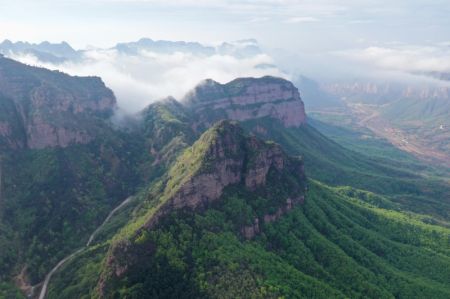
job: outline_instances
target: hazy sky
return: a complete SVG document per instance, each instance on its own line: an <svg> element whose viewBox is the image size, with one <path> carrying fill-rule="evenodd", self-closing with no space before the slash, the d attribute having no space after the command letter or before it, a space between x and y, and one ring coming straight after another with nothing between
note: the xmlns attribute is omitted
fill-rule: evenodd
<svg viewBox="0 0 450 299"><path fill-rule="evenodd" d="M145 53L139 57L118 55L113 51L92 50L89 54L94 59L85 63L68 63L58 66L42 65L51 68L57 68L71 74L101 76L116 93L119 99L135 110L158 98L169 94L180 96L202 79L211 78L221 82L225 82L239 76L279 75L290 79L301 73L317 80L350 80L368 77L384 80L432 80L416 74L426 72L450 72L450 0L216 0L14 0L8 1L0 0L0 40L39 42L46 40L52 42L68 41L75 48L85 48L90 45L97 47L110 47L119 42L134 41L146 36L153 39L195 41L207 44L213 44L241 39L256 38L266 55L244 60L227 56L195 57L188 54L163 54ZM266 73L254 67L260 63L275 63L279 68ZM34 65L40 64L34 57L16 57L21 61Z"/></svg>
<svg viewBox="0 0 450 299"><path fill-rule="evenodd" d="M450 0L313 0L309 1L297 0L90 0L0 0L0 39L37 41L47 40L55 42L65 40L78 48L91 44L98 46L108 46L120 41L135 40L144 36L156 39L183 40L194 40L208 43L254 37L267 47L277 47L298 51L320 51L339 50L363 45L370 46L390 43L423 44L432 44L450 41Z"/></svg>

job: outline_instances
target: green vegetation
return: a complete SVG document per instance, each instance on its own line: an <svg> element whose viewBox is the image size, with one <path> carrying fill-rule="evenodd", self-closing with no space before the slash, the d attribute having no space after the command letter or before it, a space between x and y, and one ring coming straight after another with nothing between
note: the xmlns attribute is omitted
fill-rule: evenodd
<svg viewBox="0 0 450 299"><path fill-rule="evenodd" d="M419 161L412 155L406 152L399 150L386 140L376 136L374 133L367 129L359 127L354 123L348 115L340 115L340 117L335 116L330 118L328 115L317 113L309 117L309 124L315 128L328 138L345 147L361 154L374 158L378 161L384 161L384 163L395 163L403 168L407 168L413 171L421 171L426 170L425 165ZM345 120L349 121L346 124Z"/></svg>
<svg viewBox="0 0 450 299"><path fill-rule="evenodd" d="M95 293L95 287L102 268L103 257L107 250L107 245L103 244L88 249L80 254L61 270L65 274L56 277L57 283L52 283L51 287L48 291L47 299L57 299L61 298L74 299L90 299Z"/></svg>
<svg viewBox="0 0 450 299"><path fill-rule="evenodd" d="M141 113L140 122L131 124L122 130L113 129L103 115L86 115L79 118L95 137L89 144L60 148L6 152L3 158L3 199L0 203L0 298L22 298L12 280L26 265L30 284L37 284L58 261L86 243L89 236L115 206L131 194L135 198L114 216L98 234L93 245L82 251L55 273L49 286L48 298L99 298L102 290L106 298L450 298L450 186L446 170L427 166L366 131L356 130L349 124L338 126L314 120L299 128L286 128L269 117L242 123L244 130L225 121L201 135L214 120L220 119L223 112L205 108L202 115L191 115L190 109L170 98L151 105ZM164 206L177 191L197 192L195 183L185 190L180 188L197 176L216 176L219 163L228 175L240 174L241 181L226 187L219 200L212 202L206 199L194 209L171 210L170 204ZM26 76L25 94L41 81L56 86L54 92L85 92L102 84L99 80L80 82L38 68L33 76L15 68L16 76ZM24 127L15 121L13 100L3 94L0 99L0 121L11 123L14 139L0 139L2 149L25 139ZM240 79L219 87L204 100L216 100L225 95L240 95L250 79ZM265 183L254 189L246 186L246 175L260 180L267 162L271 162ZM163 212L151 230L144 226L163 205ZM51 122L77 125L62 113L52 118ZM100 98L104 93L84 95L89 100ZM250 136L253 131L267 143ZM264 77L262 83L280 79ZM292 210L288 199L297 199ZM289 82L283 81L283 88L292 88ZM280 145L291 157L281 153ZM304 178L303 164L308 178ZM218 84L208 80L205 84Z"/></svg>
<svg viewBox="0 0 450 299"><path fill-rule="evenodd" d="M28 266L29 278L32 284L39 282L48 271L63 257L86 242L89 235L104 219L113 206L134 192L140 180L135 169L140 158L138 150L140 146L128 139L126 143L118 137L112 138L105 134L104 139L99 139L87 145L74 146L64 149L51 149L27 151L6 154L3 163L3 216L2 221L5 233L0 236L1 246L6 249L1 251L2 267L0 275L7 277L11 272L18 273L24 264Z"/></svg>
<svg viewBox="0 0 450 299"><path fill-rule="evenodd" d="M134 298L172 298L177 295L186 298L319 298L447 298L450 294L450 224L447 216L449 211L442 199L430 197L439 190L407 189L415 183L432 184L418 174L413 174L408 167L393 167L387 163L377 166L375 162L357 150L351 151L331 141L312 128L306 127L301 130L291 129L270 132L274 137L278 133L278 142L287 144L291 152L302 153L311 176L329 180L334 184L361 185L378 193L348 187L331 187L313 180L309 180L306 201L273 223L260 223L261 232L248 241L241 234L242 227L253 224L255 217L262 219L265 214L273 214L286 198L298 192L288 172L284 178L270 177L266 188L250 193L240 184L227 188L220 201L199 212L184 210L174 211L162 219L158 226L150 231L143 231L132 238L134 261L123 278L115 282L107 297ZM97 296L95 288L98 282L98 261L105 258L105 251L94 258L87 254L84 262L72 261L54 278L52 296L64 292L65 298L77 298L83 288L84 296ZM172 168L181 179L194 173L207 157L205 150L219 132L211 131L215 134L205 134L193 148L186 149L177 161L186 167ZM66 292L71 284L64 277L89 277L82 286ZM136 231L143 222L135 218L129 222L128 232ZM164 185L157 183L151 189L161 192ZM340 172L339 176L327 175L333 168ZM414 191L424 202L413 202ZM356 178L368 170L367 180ZM323 146L334 150L327 156ZM448 192L444 185L439 185L442 192ZM121 234L122 239L134 234ZM388 189L394 184L400 189ZM154 201L159 199L155 196L149 199ZM107 240L101 248L111 243ZM373 187L369 183L380 184Z"/></svg>
<svg viewBox="0 0 450 299"><path fill-rule="evenodd" d="M384 107L380 108L381 115L392 123L406 132L420 140L429 146L450 154L450 124L449 120L450 110L450 99L431 98L429 99L403 99L395 101Z"/></svg>
<svg viewBox="0 0 450 299"><path fill-rule="evenodd" d="M379 151L382 147L381 142L366 143L359 148L348 143L347 148L326 137L314 128L308 125L297 128L286 128L267 120L250 121L243 123L244 127L251 131L258 124L268 129L266 134L257 133L260 137L273 140L282 145L287 152L293 155L303 155L307 176L333 186L350 186L382 194L389 197L395 202L401 204L403 209L415 212L431 214L435 217L450 220L450 215L450 190L448 179L437 176L437 171L416 160L412 163L408 162L412 157L406 155L401 159L396 159L387 154L391 152L398 153L391 149ZM385 157L379 157L383 151L387 153ZM364 151L361 147L366 147L372 149ZM372 156L371 152L379 152ZM353 138L352 142L356 142Z"/></svg>
<svg viewBox="0 0 450 299"><path fill-rule="evenodd" d="M262 232L252 240L244 240L240 233L239 227L257 214L254 195L232 189L225 194L221 202L200 213L194 213L185 211L175 212L165 218L158 228L147 233L145 239L137 241L141 247L152 245L156 250L151 257L141 256L146 262L140 261L131 268L125 279L117 284L117 293L122 298L172 298L178 294L185 298L222 298L232 296L238 298L383 298L447 298L450 294L450 229L441 226L428 224L422 221L423 216L384 208L379 206L394 205L389 200L364 191L347 188L332 188L311 180L306 203L294 209L278 221L262 226Z"/></svg>
<svg viewBox="0 0 450 299"><path fill-rule="evenodd" d="M9 298L14 299L24 299L26 298L19 289L16 288L12 283L2 282L0 284L0 298L4 298L9 299Z"/></svg>

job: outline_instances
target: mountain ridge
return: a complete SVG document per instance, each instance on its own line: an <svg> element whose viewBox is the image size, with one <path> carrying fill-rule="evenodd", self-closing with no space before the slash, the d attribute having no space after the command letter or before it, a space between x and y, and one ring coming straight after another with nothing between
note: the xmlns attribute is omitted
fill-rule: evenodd
<svg viewBox="0 0 450 299"><path fill-rule="evenodd" d="M221 119L227 119L239 121L267 117L275 119L281 122L287 127L297 127L306 123L306 116L303 102L297 89L292 83L284 79L268 76L258 78L242 78L236 79L225 84L221 84L209 79L202 82L184 96L181 102L192 111L193 114L199 115L199 125L204 124L208 126Z"/></svg>
<svg viewBox="0 0 450 299"><path fill-rule="evenodd" d="M116 108L116 100L112 91L108 89L99 77L72 77L63 73L24 65L7 58L0 57L0 94L3 108L0 120L0 142L11 148L27 148L66 147L72 143L88 143L93 137L90 131L95 126L101 126L101 123L95 124L95 117L105 119L111 116ZM82 122L88 122L83 128Z"/></svg>
<svg viewBox="0 0 450 299"><path fill-rule="evenodd" d="M278 145L261 141L252 136L245 136L242 129L238 126L228 121L221 121L208 130L189 148L185 150L168 172L168 178L163 180L164 190L160 195L149 193L149 200L155 200L159 202L153 212L147 216L141 228L137 229L131 236L124 238L113 245L106 259L105 270L100 279L98 286L101 298L109 298L111 286L117 287L118 282L130 271L134 269L141 258L139 252L146 248L151 251L144 255L148 257L155 249L153 245L146 244L145 237L150 231L156 228L167 215L180 210L196 211L204 209L212 205L222 197L225 188L235 185L240 185L251 192L273 198L264 204L276 208L276 212L272 215L265 208L260 216L254 215L251 220L255 222L251 227L243 226L238 229L245 238L251 238L261 231L259 222L267 224L274 221L292 209L294 205L303 203L306 182L303 165L300 159L288 157ZM285 190L280 193L274 193L270 190L279 186Z"/></svg>
<svg viewBox="0 0 450 299"><path fill-rule="evenodd" d="M53 109L67 100L76 106L81 102L99 99L105 90L100 83L92 83L95 92L89 92L91 79L71 78L33 68L36 77L18 85L15 102L28 101L30 92L44 80L46 85L72 95L73 90L86 90L87 96L52 97L52 93L45 94L41 109L44 119L58 125L92 129L93 139L85 142L8 152L2 163L5 211L0 219L0 245L8 250L0 251L0 260L5 267L0 273L0 295L13 296L12 278L17 275L38 291L39 284L57 263L75 251L79 254L54 272L49 284L47 298L162 298L172 297L195 298L359 298L409 298L414 297L449 298L450 254L447 244L450 224L450 188L446 179L412 158L397 160L390 149L372 157L374 148L366 144L355 151L351 145L333 141L312 126L325 127L315 122L308 123L300 94L293 84L283 79L270 77L235 79L229 85L207 80L206 88L190 95L191 101L177 101L173 97L150 105L128 126L117 128L110 123L111 110L102 111ZM103 226L101 222L119 202L131 195L135 196ZM91 246L77 252L87 241ZM245 112L228 114L228 110ZM8 110L0 105L0 113Z"/></svg>

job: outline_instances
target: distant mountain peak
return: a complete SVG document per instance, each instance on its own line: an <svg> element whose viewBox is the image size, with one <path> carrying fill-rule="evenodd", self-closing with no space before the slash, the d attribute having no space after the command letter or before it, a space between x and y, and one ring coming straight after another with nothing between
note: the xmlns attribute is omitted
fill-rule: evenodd
<svg viewBox="0 0 450 299"><path fill-rule="evenodd" d="M20 41L16 42L12 42L9 40L4 40L0 45L0 53L8 56L11 55L21 56L22 55L31 55L36 57L39 61L44 62L48 62L56 64L62 63L68 60L75 60L79 59L81 54L70 46L67 42L63 41L59 43L52 43L48 41L44 41L38 44L34 43L24 42Z"/></svg>

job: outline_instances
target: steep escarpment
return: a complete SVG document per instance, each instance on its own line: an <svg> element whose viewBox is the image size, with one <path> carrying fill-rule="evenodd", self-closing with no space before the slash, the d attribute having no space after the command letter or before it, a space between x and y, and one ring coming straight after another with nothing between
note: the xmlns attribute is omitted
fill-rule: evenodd
<svg viewBox="0 0 450 299"><path fill-rule="evenodd" d="M72 77L63 73L25 65L0 56L0 146L12 149L23 148L38 149L52 147L66 147L71 144L85 144L92 140L102 124L97 120L111 116L116 104L115 98L111 90L106 87L99 77Z"/></svg>
<svg viewBox="0 0 450 299"><path fill-rule="evenodd" d="M175 165L170 169L162 197L167 198L164 203L144 226L150 229L156 225L160 217L175 209L188 208L194 210L201 208L220 198L225 188L230 185L241 183L249 190L255 191L267 185L269 170L281 176L283 171L290 171L301 180L304 176L303 165L301 161L287 157L278 145L270 143L268 144L254 137L247 137L239 126L224 120L202 135L199 140L180 157ZM303 192L299 188L298 192Z"/></svg>
<svg viewBox="0 0 450 299"><path fill-rule="evenodd" d="M183 106L173 98L170 97L150 105L140 113L141 120L140 125L141 134L145 140L145 146L152 158L150 168L153 173L149 174L149 178L161 175L176 158L182 150L191 145L194 141L198 134L194 132L191 126L192 120Z"/></svg>
<svg viewBox="0 0 450 299"><path fill-rule="evenodd" d="M48 289L48 298L361 298L449 298L450 261L448 247L448 205L442 202L449 190L400 167L400 163L376 161L333 142L308 125L290 127L274 114L262 116L257 113L239 124L265 139L275 140L290 154L303 155L309 178L306 192L302 160L287 156L278 145L245 135L234 123L224 122L205 132L209 124L222 118L221 110L202 109L170 99L153 104L141 113L141 123L136 123L136 131L102 133L105 138L88 144L34 151L42 154L16 164L12 161L6 164L6 172L13 175L18 169L30 171L5 182L8 204L21 203L5 212L20 221L12 222L1 241L2 246L13 232L33 228L20 238L21 244L32 240L32 246L18 249L28 254L21 261L11 263L12 268L24 270L35 284L61 259L83 244L117 199L135 192L136 181L144 181L129 207L112 217L93 244L54 273ZM317 181L325 181L333 185L347 185L377 192L382 195L346 187L329 187ZM9 260L14 251L13 244L3 247L12 249L0 255L0 260ZM215 99L199 92L198 99L213 103ZM276 84L277 78L249 80ZM276 106L280 101L270 95L269 104ZM238 79L234 84L247 86L247 79ZM244 111L254 108L248 103L238 108ZM17 216L10 211L20 211Z"/></svg>
<svg viewBox="0 0 450 299"><path fill-rule="evenodd" d="M200 126L204 125L208 126L217 121L223 119L242 121L267 117L279 121L286 127L298 127L307 122L303 103L296 87L290 82L284 79L266 76L261 78L240 78L232 81L226 84L221 84L212 80L206 80L201 83L185 96L182 101L194 114L200 116L195 125Z"/></svg>
<svg viewBox="0 0 450 299"><path fill-rule="evenodd" d="M448 287L449 255L445 242L448 229L436 224L428 224L423 221L423 215L402 211L397 203L384 196L347 187L331 188L310 179L305 201L304 180L301 161L286 156L277 145L263 142L245 134L235 125L224 122L205 132L196 143L182 154L165 177L150 190L145 219L132 219L133 224L123 229L130 234L115 239L105 257L100 280L91 283L91 295L106 298L124 297L139 298L181 297L192 298L254 297L259 298L326 298L367 297L371 298L418 297L447 298L450 291ZM319 139L305 136L310 141Z"/></svg>
<svg viewBox="0 0 450 299"><path fill-rule="evenodd" d="M352 103L383 104L394 102L400 100L420 100L427 101L431 99L441 99L448 100L450 97L450 91L449 87L438 85L414 85L397 82L356 81L354 82L345 82L325 84L322 87L324 91L332 95L342 98L344 101Z"/></svg>
<svg viewBox="0 0 450 299"><path fill-rule="evenodd" d="M157 189L163 191L154 191L149 194L149 200L158 202L155 209L149 215L145 222L133 235L113 245L107 258L106 269L99 284L100 293L105 297L115 290L121 280L135 271L138 264L151 257L152 248L156 245L151 242L143 241L149 232L158 229L159 225L174 213L185 211L189 212L202 211L217 204L221 199L225 200L231 188L237 188L246 192L257 194L265 199L257 205L261 209L236 228L237 233L247 237L245 224L259 218L268 223L275 220L292 208L293 204L302 203L305 189L305 179L302 160L296 158L288 157L279 146L273 143L267 143L252 136L246 136L241 128L235 124L224 120L206 132L189 148L179 157ZM274 210L275 214L270 213Z"/></svg>
<svg viewBox="0 0 450 299"><path fill-rule="evenodd" d="M144 164L141 160L144 145L134 132L119 131L112 126L109 120L116 107L115 97L99 78L89 77L73 77L59 72L28 66L0 56L0 155L2 176L1 180L0 217L0 247L9 249L0 251L0 261L5 261L0 268L0 285L5 281L25 281L32 286L40 283L51 268L73 249L85 243L92 231L115 204L128 196L141 181L136 165ZM5 296L0 289L0 297Z"/></svg>
<svg viewBox="0 0 450 299"><path fill-rule="evenodd" d="M218 121L225 119L239 121L254 121L258 122L263 119L276 122L285 127L302 127L306 122L304 107L298 91L292 83L280 78L268 77L260 78L239 78L223 85L211 80L206 80L199 84L180 101L170 97L150 105L140 113L142 132L146 139L147 147L153 157L152 168L158 168L157 172L161 174L166 167L170 165L180 151L189 146L205 131Z"/></svg>

